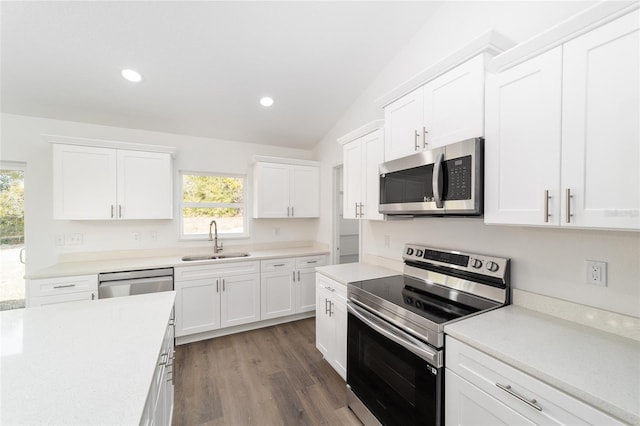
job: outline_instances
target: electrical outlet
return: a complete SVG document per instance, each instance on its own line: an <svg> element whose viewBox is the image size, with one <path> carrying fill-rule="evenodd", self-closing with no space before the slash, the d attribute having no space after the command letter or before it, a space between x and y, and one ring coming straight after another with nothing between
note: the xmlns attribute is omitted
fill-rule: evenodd
<svg viewBox="0 0 640 426"><path fill-rule="evenodd" d="M586 283L589 284L601 286L607 286L607 262L600 261L586 260Z"/></svg>
<svg viewBox="0 0 640 426"><path fill-rule="evenodd" d="M64 246L65 244L65 238L64 234L57 234L55 237L55 245L58 246Z"/></svg>
<svg viewBox="0 0 640 426"><path fill-rule="evenodd" d="M73 234L67 234L66 239L66 244L69 245L81 245L83 242L83 234L79 233L75 233Z"/></svg>
<svg viewBox="0 0 640 426"><path fill-rule="evenodd" d="M158 238L157 233L156 231L151 231L149 234L149 239L152 241L157 241Z"/></svg>
<svg viewBox="0 0 640 426"><path fill-rule="evenodd" d="M140 232L133 232L132 235L133 240L136 241L140 241L141 239L141 237Z"/></svg>

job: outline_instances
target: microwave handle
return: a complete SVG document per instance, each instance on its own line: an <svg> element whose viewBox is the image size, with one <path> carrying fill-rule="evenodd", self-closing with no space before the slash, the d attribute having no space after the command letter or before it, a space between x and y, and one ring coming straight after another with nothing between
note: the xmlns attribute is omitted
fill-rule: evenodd
<svg viewBox="0 0 640 426"><path fill-rule="evenodd" d="M440 185L442 170L442 165L444 154L441 152L437 154L434 166L432 178L432 185L435 202L437 208L444 208L444 203L442 199L442 194L441 190Z"/></svg>

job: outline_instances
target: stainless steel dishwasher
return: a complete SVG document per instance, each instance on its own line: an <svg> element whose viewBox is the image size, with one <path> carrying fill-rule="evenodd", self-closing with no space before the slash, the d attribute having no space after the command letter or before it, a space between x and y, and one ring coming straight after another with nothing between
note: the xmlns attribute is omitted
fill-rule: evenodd
<svg viewBox="0 0 640 426"><path fill-rule="evenodd" d="M174 289L174 274L173 268L160 268L158 269L153 269L129 271L105 273L100 273L98 277L99 281L98 293L100 299L133 295L165 291L170 291Z"/></svg>

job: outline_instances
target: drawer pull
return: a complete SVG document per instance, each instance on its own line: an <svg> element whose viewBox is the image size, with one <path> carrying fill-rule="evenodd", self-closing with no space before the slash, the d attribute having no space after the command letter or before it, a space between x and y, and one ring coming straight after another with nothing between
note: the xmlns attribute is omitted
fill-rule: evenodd
<svg viewBox="0 0 640 426"><path fill-rule="evenodd" d="M55 289L62 288L66 288L75 287L76 284L68 284L64 285L59 285L52 287Z"/></svg>
<svg viewBox="0 0 640 426"><path fill-rule="evenodd" d="M307 261L307 264L312 264L317 263L317 260L312 260L314 261Z"/></svg>
<svg viewBox="0 0 640 426"><path fill-rule="evenodd" d="M279 263L281 264L274 264L273 267L282 267L286 265L283 263Z"/></svg>
<svg viewBox="0 0 640 426"><path fill-rule="evenodd" d="M510 385L503 385L500 383L496 383L496 386L501 389L520 400L523 402L539 411L542 411L542 409L537 403L536 399L533 399L529 400L513 391Z"/></svg>

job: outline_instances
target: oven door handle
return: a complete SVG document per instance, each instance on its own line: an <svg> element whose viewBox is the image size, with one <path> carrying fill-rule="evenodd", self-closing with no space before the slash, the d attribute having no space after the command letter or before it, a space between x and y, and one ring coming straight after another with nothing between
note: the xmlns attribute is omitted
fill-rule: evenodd
<svg viewBox="0 0 640 426"><path fill-rule="evenodd" d="M432 349L415 338L410 335L391 325L358 307L348 302L347 307L348 312L352 314L370 327L391 340L400 345L424 360L436 367L440 367L442 362L441 356L441 352Z"/></svg>

